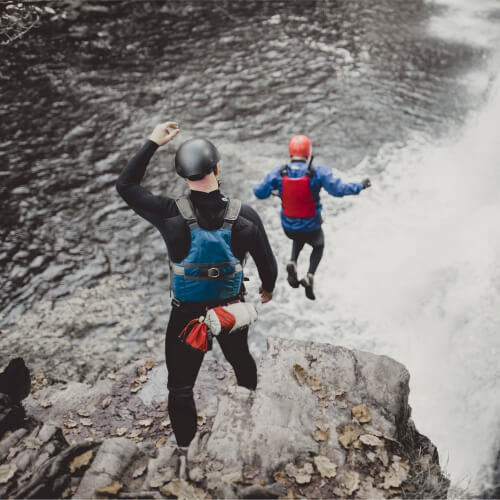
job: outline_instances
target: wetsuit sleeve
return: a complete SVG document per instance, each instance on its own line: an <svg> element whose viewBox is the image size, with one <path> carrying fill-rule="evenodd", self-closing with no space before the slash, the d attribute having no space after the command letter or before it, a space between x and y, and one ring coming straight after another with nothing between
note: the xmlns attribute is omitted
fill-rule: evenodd
<svg viewBox="0 0 500 500"><path fill-rule="evenodd" d="M346 195L357 195L363 188L362 183L342 183L341 178L335 178L331 169L327 167L320 166L315 168L316 175L317 175L321 185L329 194L338 197L342 197Z"/></svg>
<svg viewBox="0 0 500 500"><path fill-rule="evenodd" d="M247 205L243 205L241 215L252 222L255 228L252 236L248 242L248 250L256 264L263 289L271 293L274 289L277 277L277 264L262 222L256 211Z"/></svg>
<svg viewBox="0 0 500 500"><path fill-rule="evenodd" d="M264 199L269 197L274 189L279 189L279 185L280 167L278 167L269 172L266 176L262 183L254 187L253 191L256 197L260 199Z"/></svg>
<svg viewBox="0 0 500 500"><path fill-rule="evenodd" d="M137 213L157 226L161 221L162 218L172 217L178 214L174 200L168 197L154 195L140 184L145 174L147 166L153 155L158 148L158 145L152 141L148 140L143 146L129 161L120 174L116 184L117 191L130 207Z"/></svg>

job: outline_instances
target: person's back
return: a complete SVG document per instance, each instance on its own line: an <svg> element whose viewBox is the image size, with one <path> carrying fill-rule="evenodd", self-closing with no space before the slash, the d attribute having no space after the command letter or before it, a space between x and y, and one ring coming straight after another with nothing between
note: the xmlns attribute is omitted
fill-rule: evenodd
<svg viewBox="0 0 500 500"><path fill-rule="evenodd" d="M157 126L150 138L122 171L116 185L118 191L131 208L154 225L160 232L166 244L172 265L171 271L174 296L165 342L165 352L168 371L168 409L177 443L184 454L196 431L197 417L193 394L193 387L205 353L181 341L182 334L193 321L206 313L207 308L244 299L242 267L246 256L249 252L256 264L262 284L260 293L262 302L271 300L277 274L277 266L260 218L252 208L235 200L230 200L220 192L217 179L219 172L219 155L214 145L204 139L196 139L183 143L176 152L175 165L177 173L185 179L191 190L188 197L176 200L167 196L154 195L140 185L151 157L159 147L168 143L178 132L177 123L167 122ZM248 349L248 326L228 335L217 337L223 352L235 371L238 384L254 390L257 384L257 372L255 363Z"/></svg>
<svg viewBox="0 0 500 500"><path fill-rule="evenodd" d="M277 190L282 200L281 215L281 221L285 234L293 241L291 257L286 267L287 271L287 280L292 287L297 288L301 285L305 287L305 293L307 298L314 300L315 296L313 289L314 275L322 258L324 247L324 234L321 227L322 223L320 193L322 187L330 195L340 197L359 194L364 189L371 185L370 180L366 179L360 183L343 183L340 178L334 178L331 168L324 166L317 166L312 164L312 144L310 138L304 135L297 135L292 137L289 143L290 163L275 168L268 173L262 183L254 187L254 193L258 199L264 199L270 196L273 190ZM305 244L309 244L312 248L308 271L305 277L299 281L297 274L297 262L299 255Z"/></svg>

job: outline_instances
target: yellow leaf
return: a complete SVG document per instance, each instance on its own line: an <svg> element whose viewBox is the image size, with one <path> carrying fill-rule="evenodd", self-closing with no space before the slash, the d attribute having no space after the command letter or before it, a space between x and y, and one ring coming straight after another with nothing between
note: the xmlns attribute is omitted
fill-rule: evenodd
<svg viewBox="0 0 500 500"><path fill-rule="evenodd" d="M314 459L314 463L319 472L322 477L332 478L336 476L337 465L335 463L331 462L329 458L325 456L315 456Z"/></svg>
<svg viewBox="0 0 500 500"><path fill-rule="evenodd" d="M70 462L69 466L71 473L75 472L76 470L88 465L93 455L93 451L92 450L88 450L88 451L76 457Z"/></svg>
<svg viewBox="0 0 500 500"><path fill-rule="evenodd" d="M123 484L118 481L114 481L109 485L107 486L102 488L96 489L96 493L102 494L115 495L123 488Z"/></svg>
<svg viewBox="0 0 500 500"><path fill-rule="evenodd" d="M362 431L360 427L352 424L348 424L343 426L338 433L338 439L344 448L348 449L351 444L357 440Z"/></svg>
<svg viewBox="0 0 500 500"><path fill-rule="evenodd" d="M344 487L348 496L349 496L355 491L358 489L360 484L359 479L359 473L355 471L348 471L344 473Z"/></svg>
<svg viewBox="0 0 500 500"><path fill-rule="evenodd" d="M360 422L362 423L366 423L370 421L371 419L371 415L369 410L366 406L362 405L358 405L354 407L353 407L351 411L353 416Z"/></svg>

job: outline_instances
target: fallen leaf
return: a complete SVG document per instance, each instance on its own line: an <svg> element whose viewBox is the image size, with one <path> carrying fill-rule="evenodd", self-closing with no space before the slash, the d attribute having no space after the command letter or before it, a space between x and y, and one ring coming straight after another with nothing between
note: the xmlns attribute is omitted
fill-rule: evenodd
<svg viewBox="0 0 500 500"><path fill-rule="evenodd" d="M88 465L93 455L93 450L89 450L80 455L75 457L69 464L69 466L71 473L72 473L81 468Z"/></svg>
<svg viewBox="0 0 500 500"><path fill-rule="evenodd" d="M135 479L142 476L145 472L147 468L147 464L143 466L138 468L134 471L132 475L133 479Z"/></svg>
<svg viewBox="0 0 500 500"><path fill-rule="evenodd" d="M384 442L382 440L375 436L368 434L364 434L359 437L359 441L368 446L373 446L377 447L384 446Z"/></svg>
<svg viewBox="0 0 500 500"><path fill-rule="evenodd" d="M112 401L112 396L108 396L102 400L101 403L101 407L104 409L108 407Z"/></svg>
<svg viewBox="0 0 500 500"><path fill-rule="evenodd" d="M58 389L62 391L69 389L68 388L68 386L62 386Z"/></svg>
<svg viewBox="0 0 500 500"><path fill-rule="evenodd" d="M170 419L167 419L165 420L160 423L161 427L166 427L170 425L171 425Z"/></svg>
<svg viewBox="0 0 500 500"><path fill-rule="evenodd" d="M124 427L121 427L116 429L116 435L119 436L123 436L128 430L128 429Z"/></svg>
<svg viewBox="0 0 500 500"><path fill-rule="evenodd" d="M139 437L142 432L142 430L140 429L134 429L129 433L127 437L131 438L135 438Z"/></svg>
<svg viewBox="0 0 500 500"><path fill-rule="evenodd" d="M152 369L153 367L158 366L158 365L159 364L152 360L147 360L145 364L145 366L148 371Z"/></svg>
<svg viewBox="0 0 500 500"><path fill-rule="evenodd" d="M202 482L205 477L205 475L201 467L196 466L196 467L191 468L190 467L188 472L190 480L197 483Z"/></svg>
<svg viewBox="0 0 500 500"><path fill-rule="evenodd" d="M108 373L107 376L109 379L116 380L116 373L113 371L112 371Z"/></svg>
<svg viewBox="0 0 500 500"><path fill-rule="evenodd" d="M383 433L378 430L371 425L365 425L363 426L365 433L375 435L373 436L382 437L383 435Z"/></svg>
<svg viewBox="0 0 500 500"><path fill-rule="evenodd" d="M40 402L40 405L44 408L48 408L52 406L52 402L49 400L44 400Z"/></svg>
<svg viewBox="0 0 500 500"><path fill-rule="evenodd" d="M148 378L147 375L141 375L135 379L135 383L143 384L143 383L147 382Z"/></svg>
<svg viewBox="0 0 500 500"><path fill-rule="evenodd" d="M146 366L139 366L137 369L137 374L139 377L142 376L146 375L147 371L147 370Z"/></svg>
<svg viewBox="0 0 500 500"><path fill-rule="evenodd" d="M351 424L348 424L341 428L341 429L338 433L338 439L344 448L348 449L351 444L357 440L359 436L362 432L362 429L355 425Z"/></svg>
<svg viewBox="0 0 500 500"><path fill-rule="evenodd" d="M321 389L322 385L322 383L320 379L314 376L309 376L307 379L307 383L312 390L314 391L318 391Z"/></svg>
<svg viewBox="0 0 500 500"><path fill-rule="evenodd" d="M32 393L32 395L33 399L38 400L40 396L38 392L36 391Z"/></svg>
<svg viewBox="0 0 500 500"><path fill-rule="evenodd" d="M361 404L352 408L351 412L354 417L360 422L362 423L366 423L370 421L371 420L371 416L370 411L367 407Z"/></svg>
<svg viewBox="0 0 500 500"><path fill-rule="evenodd" d="M355 491L359 488L360 483L359 478L359 473L355 471L346 471L344 474L344 487L346 491L347 496L349 496Z"/></svg>
<svg viewBox="0 0 500 500"><path fill-rule="evenodd" d="M341 409L343 409L347 408L347 402L345 400L341 399L336 399L335 402L336 406Z"/></svg>
<svg viewBox="0 0 500 500"><path fill-rule="evenodd" d="M297 498L294 490L292 489L288 489L286 499L291 500L296 500L296 498Z"/></svg>
<svg viewBox="0 0 500 500"><path fill-rule="evenodd" d="M297 484L307 484L311 481L312 475L315 472L311 463L306 462L302 468L297 468L294 464L290 463L286 465L285 470L286 474L290 477L295 478Z"/></svg>
<svg viewBox="0 0 500 500"><path fill-rule="evenodd" d="M182 479L174 479L160 489L160 493L165 496L175 496L179 499L190 499L197 498L202 499L206 498L204 491L191 485L187 482Z"/></svg>
<svg viewBox="0 0 500 500"><path fill-rule="evenodd" d="M293 372L296 378L300 385L302 385L305 383L307 376L306 370L301 366L297 364L295 364L293 368Z"/></svg>
<svg viewBox="0 0 500 500"><path fill-rule="evenodd" d="M318 471L322 477L332 478L336 476L337 465L335 463L331 462L329 458L325 456L315 456L314 459L314 463Z"/></svg>
<svg viewBox="0 0 500 500"><path fill-rule="evenodd" d="M322 400L320 400L318 404L319 404L320 407L327 408L329 405L328 401Z"/></svg>
<svg viewBox="0 0 500 500"><path fill-rule="evenodd" d="M277 482L285 482L288 476L285 472L281 471L278 471L273 473L273 477L276 483ZM247 479L247 477L245 474L245 479Z"/></svg>
<svg viewBox="0 0 500 500"><path fill-rule="evenodd" d="M90 415L90 411L88 410L83 409L79 409L77 412L78 415L82 417L89 417Z"/></svg>
<svg viewBox="0 0 500 500"><path fill-rule="evenodd" d="M150 419L146 419L140 420L139 419L138 424L145 427L149 427L153 423L153 419L149 418Z"/></svg>
<svg viewBox="0 0 500 500"><path fill-rule="evenodd" d="M46 11L47 13L52 15L56 14L56 11L52 8L48 6L44 6L45 13Z"/></svg>
<svg viewBox="0 0 500 500"><path fill-rule="evenodd" d="M166 439L167 438L163 437L159 439L158 439L155 444L155 445L157 448L162 446L166 443Z"/></svg>
<svg viewBox="0 0 500 500"><path fill-rule="evenodd" d="M93 424L92 420L88 418L80 418L80 421L81 425L88 427L92 426Z"/></svg>
<svg viewBox="0 0 500 500"><path fill-rule="evenodd" d="M204 415L200 414L199 414L197 418L197 422L199 426L203 426L206 422L206 417Z"/></svg>
<svg viewBox="0 0 500 500"><path fill-rule="evenodd" d="M403 466L400 462L393 462L387 471L383 471L380 475L384 480L382 487L385 489L389 489L393 487L397 488L406 480L408 476L408 472L407 468Z"/></svg>
<svg viewBox="0 0 500 500"><path fill-rule="evenodd" d="M113 481L110 485L94 490L99 494L115 495L123 488L123 484L118 481Z"/></svg>
<svg viewBox="0 0 500 500"><path fill-rule="evenodd" d="M318 442L323 441L328 441L329 437L329 433L328 429L325 430L318 428L316 430L312 432L313 439Z"/></svg>
<svg viewBox="0 0 500 500"><path fill-rule="evenodd" d="M386 466L387 466L389 462L389 459L387 451L385 448L386 447L378 447L376 451L376 455L385 467Z"/></svg>
<svg viewBox="0 0 500 500"><path fill-rule="evenodd" d="M240 482L243 480L241 471L235 471L221 476L221 480L224 482L231 484L232 483Z"/></svg>
<svg viewBox="0 0 500 500"><path fill-rule="evenodd" d="M143 386L139 383L134 382L130 387L130 392L133 393L137 393L142 387Z"/></svg>
<svg viewBox="0 0 500 500"><path fill-rule="evenodd" d="M10 463L2 465L0 465L0 484L4 484L8 482L15 474L17 470L17 466L14 462L10 462Z"/></svg>
<svg viewBox="0 0 500 500"><path fill-rule="evenodd" d="M217 373L216 376L217 379L221 380L225 378L225 374L223 373Z"/></svg>
<svg viewBox="0 0 500 500"><path fill-rule="evenodd" d="M346 391L344 390L337 389L339 390L335 390L335 397L340 397L344 396L344 395Z"/></svg>

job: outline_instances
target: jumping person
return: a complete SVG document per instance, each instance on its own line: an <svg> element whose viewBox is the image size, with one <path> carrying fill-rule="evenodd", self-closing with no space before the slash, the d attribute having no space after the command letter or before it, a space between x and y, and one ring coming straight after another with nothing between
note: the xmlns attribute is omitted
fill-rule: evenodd
<svg viewBox="0 0 500 500"><path fill-rule="evenodd" d="M130 160L119 176L116 186L120 195L135 212L153 224L160 232L165 242L172 263L173 293L172 309L166 333L165 351L168 374L168 410L178 447L179 457L184 457L197 429L197 415L193 394L193 388L204 356L203 352L183 343L179 337L186 325L206 312L208 308L242 299L243 289L242 263L248 252L254 258L262 285L260 289L261 303L271 301L277 275L277 265L261 220L252 208L235 200L226 198L219 190L220 156L215 146L206 139L191 139L180 145L175 156L176 173L185 180L190 189L189 196L178 200L162 195L154 195L140 184L145 174L148 163L157 149L171 141L180 131L176 122L166 122L156 126L148 140ZM222 351L235 371L238 385L254 390L257 384L257 371L255 362L249 351L247 327L223 337L218 337Z"/></svg>
<svg viewBox="0 0 500 500"><path fill-rule="evenodd" d="M334 177L331 169L324 166L312 166L312 144L310 138L304 135L297 135L290 139L289 146L290 162L283 166L277 167L267 174L263 182L254 188L255 195L260 199L264 199L270 196L274 190L278 190L282 201L281 218L282 226L287 237L292 240L292 251L290 260L287 264L287 282L296 289L300 285L304 286L306 297L314 301L315 297L313 288L314 276L322 257L324 246L324 235L321 226L322 222L321 213L320 191L322 187L330 194L337 197L348 195L357 195L362 190L371 186L370 179L365 179L359 183L342 183L341 179ZM312 247L307 275L299 281L297 275L297 261L300 253L306 243Z"/></svg>

